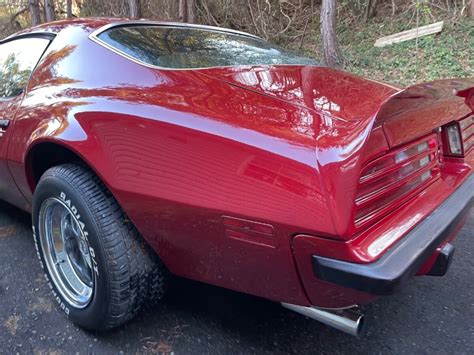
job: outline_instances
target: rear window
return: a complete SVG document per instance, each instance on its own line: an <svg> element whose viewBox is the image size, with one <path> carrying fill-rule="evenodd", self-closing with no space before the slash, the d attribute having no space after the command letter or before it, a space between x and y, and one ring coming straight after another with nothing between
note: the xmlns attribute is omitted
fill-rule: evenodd
<svg viewBox="0 0 474 355"><path fill-rule="evenodd" d="M318 62L310 58L298 55L260 39L248 36L205 29L195 28L162 26L156 25L132 25L111 28L99 34L98 38L110 46L124 54L147 64L172 69L182 69L216 67L222 66L267 65L283 64L296 65L318 65Z"/></svg>

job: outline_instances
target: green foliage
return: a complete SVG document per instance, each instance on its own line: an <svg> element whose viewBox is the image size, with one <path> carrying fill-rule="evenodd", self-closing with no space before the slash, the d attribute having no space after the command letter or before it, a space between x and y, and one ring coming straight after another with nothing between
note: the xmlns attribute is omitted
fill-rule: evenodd
<svg viewBox="0 0 474 355"><path fill-rule="evenodd" d="M464 17L448 18L432 12L432 8L420 4L419 21L419 26L442 20L445 21L443 31L439 34L427 36L381 48L374 47L375 40L381 37L417 27L415 16L411 13L406 13L393 17L380 15L368 24L361 21L339 21L338 32L338 37L346 61L345 70L373 79L401 85L410 85L416 83L444 78L461 77L474 77L474 19ZM305 54L312 56L321 56L320 41L319 35L315 30L311 35L311 44L304 48Z"/></svg>
<svg viewBox="0 0 474 355"><path fill-rule="evenodd" d="M31 70L27 69L21 69L19 64L15 57L15 55L11 54L6 59L4 63L0 67L0 97L10 97L18 95L22 90L28 81Z"/></svg>
<svg viewBox="0 0 474 355"><path fill-rule="evenodd" d="M443 30L440 34L423 37L418 39L400 43L381 48L373 47L374 40L383 35L394 33L407 29L396 23L373 24L368 26L361 31L345 32L341 39L347 59L347 69L356 73L381 80L407 85L422 81L429 81L441 78L458 77L474 77L474 46L473 19L459 19L454 22L447 21ZM381 34L375 27L384 27L390 30Z"/></svg>

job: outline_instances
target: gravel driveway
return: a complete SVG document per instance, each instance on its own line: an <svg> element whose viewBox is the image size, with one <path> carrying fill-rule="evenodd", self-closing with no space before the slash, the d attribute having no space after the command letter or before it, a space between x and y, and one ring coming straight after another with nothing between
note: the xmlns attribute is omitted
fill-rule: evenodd
<svg viewBox="0 0 474 355"><path fill-rule="evenodd" d="M403 353L450 354L457 353L474 354L474 213L471 213L469 220L455 243L456 251L455 259L449 272L444 278L424 277L416 278L400 293L380 300L364 308L367 317L368 331L361 339L356 339L284 309L277 304L261 299L185 280L177 280L165 302L154 310L143 313L133 321L120 329L103 334L85 332L69 323L64 315L57 311L36 258L30 227L29 216L8 205L0 203L0 353L120 353L157 353L194 354L213 353L223 354L244 353Z"/></svg>

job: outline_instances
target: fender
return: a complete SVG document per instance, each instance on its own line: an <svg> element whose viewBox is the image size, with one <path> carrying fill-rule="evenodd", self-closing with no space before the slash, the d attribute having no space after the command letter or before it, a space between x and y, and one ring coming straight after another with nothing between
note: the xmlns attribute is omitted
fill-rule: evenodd
<svg viewBox="0 0 474 355"><path fill-rule="evenodd" d="M9 146L7 159L9 167L18 186L28 202L31 202L35 186L31 169L32 152L41 144L48 143L56 145L65 148L88 164L93 170L99 173L96 167L96 158L82 148L86 146L97 151L97 143L93 137L88 136L74 118L70 118L57 116L46 118L35 117L28 119L24 119L26 110L22 109L18 116L13 129L12 136L14 137ZM25 136L26 132L31 132L31 134ZM51 159L55 159L55 156L50 156ZM71 138L76 136L76 140ZM102 175L101 178L107 178Z"/></svg>

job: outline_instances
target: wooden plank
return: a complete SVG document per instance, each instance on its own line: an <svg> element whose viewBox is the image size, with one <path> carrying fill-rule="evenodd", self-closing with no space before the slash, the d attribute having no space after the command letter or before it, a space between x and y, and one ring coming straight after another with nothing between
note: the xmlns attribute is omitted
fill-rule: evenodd
<svg viewBox="0 0 474 355"><path fill-rule="evenodd" d="M375 47L382 47L396 43L398 43L414 39L420 37L429 35L441 32L443 28L444 20L439 22L405 31L377 39L375 43Z"/></svg>

